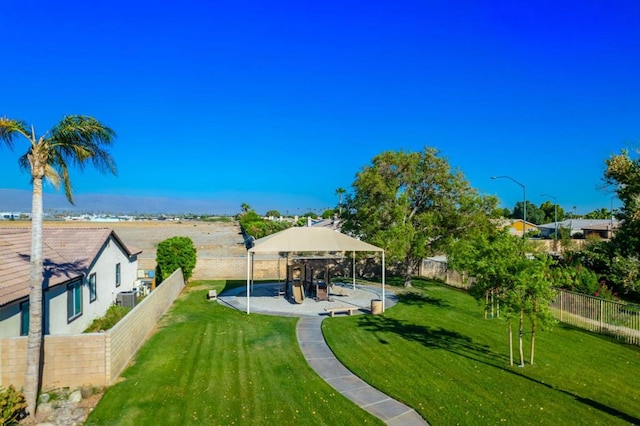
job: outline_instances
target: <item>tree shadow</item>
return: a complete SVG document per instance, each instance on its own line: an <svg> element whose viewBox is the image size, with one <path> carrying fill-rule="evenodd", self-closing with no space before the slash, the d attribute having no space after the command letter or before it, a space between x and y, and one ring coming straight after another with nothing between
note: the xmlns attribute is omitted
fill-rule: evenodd
<svg viewBox="0 0 640 426"><path fill-rule="evenodd" d="M636 425L640 424L640 418L633 416L589 398L580 396L573 392L559 388L550 384L546 383L525 375L517 371L509 369L503 369L506 371L517 376L535 383L569 396L581 403L620 419L631 424Z"/></svg>
<svg viewBox="0 0 640 426"><path fill-rule="evenodd" d="M415 342L429 348L440 349L456 353L496 367L495 362L500 361L501 356L491 351L488 346L476 343L469 337L454 331L445 329L440 327L436 328L422 325L414 324L408 321L383 316L365 315L358 319L358 326L375 333L378 337L379 343L388 344L388 342L381 338L378 334L389 333L397 335L403 339Z"/></svg>
<svg viewBox="0 0 640 426"><path fill-rule="evenodd" d="M436 307L441 308L445 308L450 306L449 303L441 299L432 297L424 293L412 291L397 293L396 295L398 302L406 304L419 307L426 304Z"/></svg>
<svg viewBox="0 0 640 426"><path fill-rule="evenodd" d="M509 361L507 357L492 351L489 346L474 342L470 337L451 330L420 325L403 320L381 316L365 315L359 318L358 326L374 333L381 344L390 344L381 336L385 333L392 333L406 340L416 342L428 348L444 350L520 377L572 397L577 401L602 412L621 419L631 424L640 424L640 419L592 399L580 396L574 393L537 380L507 366Z"/></svg>
<svg viewBox="0 0 640 426"><path fill-rule="evenodd" d="M56 262L49 258L43 258L43 289L47 289L50 288L49 284L51 279L55 277L61 277L63 276L69 279L77 278L85 274L89 268L87 265L87 259L82 259L72 262ZM30 262L30 255L23 254L19 254L20 259Z"/></svg>

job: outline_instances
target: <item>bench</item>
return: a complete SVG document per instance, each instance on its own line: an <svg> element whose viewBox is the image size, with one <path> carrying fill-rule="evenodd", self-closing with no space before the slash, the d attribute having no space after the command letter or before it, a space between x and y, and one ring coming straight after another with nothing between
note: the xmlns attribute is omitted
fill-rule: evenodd
<svg viewBox="0 0 640 426"><path fill-rule="evenodd" d="M217 298L217 290L213 289L214 290L209 290L208 294L207 295L207 300L216 300Z"/></svg>
<svg viewBox="0 0 640 426"><path fill-rule="evenodd" d="M340 312L348 313L348 315L352 315L354 311L358 311L358 307L351 306L343 307L345 306L341 307L328 307L324 309L329 313L331 317L334 317L335 313L342 313Z"/></svg>

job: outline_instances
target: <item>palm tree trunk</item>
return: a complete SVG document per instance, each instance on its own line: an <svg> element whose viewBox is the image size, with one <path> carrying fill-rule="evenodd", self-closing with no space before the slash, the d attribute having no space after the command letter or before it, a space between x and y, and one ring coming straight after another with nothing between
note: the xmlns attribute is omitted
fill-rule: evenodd
<svg viewBox="0 0 640 426"><path fill-rule="evenodd" d="M35 416L37 399L40 383L40 371L41 365L43 336L42 329L42 311L43 305L42 301L43 271L43 201L42 178L34 178L33 183L31 228L30 284L29 305L29 326L26 375L25 376L24 391L28 412L31 417Z"/></svg>
<svg viewBox="0 0 640 426"><path fill-rule="evenodd" d="M524 314L524 310L522 309L520 310L519 325L519 356L520 362L519 366L522 367L524 366L523 342L523 330Z"/></svg>

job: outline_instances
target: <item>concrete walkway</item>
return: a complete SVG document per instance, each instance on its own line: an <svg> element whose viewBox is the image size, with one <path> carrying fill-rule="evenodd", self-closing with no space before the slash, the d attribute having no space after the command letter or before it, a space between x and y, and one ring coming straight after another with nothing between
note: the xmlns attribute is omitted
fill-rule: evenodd
<svg viewBox="0 0 640 426"><path fill-rule="evenodd" d="M335 356L326 343L321 328L322 321L326 316L304 316L299 319L296 332L299 345L308 363L316 372L321 377L330 385L347 398L365 410L381 419L388 425L407 426L429 424L411 408L393 399L369 385L346 368Z"/></svg>
<svg viewBox="0 0 640 426"><path fill-rule="evenodd" d="M365 410L384 421L387 425L398 426L428 425L425 421L411 408L393 399L369 385L350 371L338 360L325 342L321 327L323 319L327 317L326 307L337 306L351 306L359 308L358 314L368 313L372 298L381 298L380 289L358 286L354 289L350 285L343 287L345 295L333 295L334 302L319 302L309 299L301 304L294 304L283 297L275 296L275 290L282 285L278 283L256 284L252 292L250 312L299 318L296 332L299 345L307 361L317 374L340 393ZM245 287L239 287L218 295L218 302L229 307L246 312L247 302ZM386 308L392 307L397 301L397 297L391 291L385 294Z"/></svg>

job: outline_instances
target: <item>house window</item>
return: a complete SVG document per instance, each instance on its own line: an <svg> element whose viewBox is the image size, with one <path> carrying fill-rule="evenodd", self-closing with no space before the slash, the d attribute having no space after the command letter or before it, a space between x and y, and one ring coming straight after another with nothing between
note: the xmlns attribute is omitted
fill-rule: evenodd
<svg viewBox="0 0 640 426"><path fill-rule="evenodd" d="M96 284L96 273L92 273L89 277L89 283L90 299L90 303L94 302L95 301L97 297Z"/></svg>
<svg viewBox="0 0 640 426"><path fill-rule="evenodd" d="M20 327L20 336L24 336L28 335L29 331L29 302L28 301L20 303L20 316L21 320Z"/></svg>
<svg viewBox="0 0 640 426"><path fill-rule="evenodd" d="M70 322L82 315L82 280L77 280L67 285L67 300L68 318L68 322Z"/></svg>
<svg viewBox="0 0 640 426"><path fill-rule="evenodd" d="M121 284L121 264L119 263L116 264L115 275L115 283L116 287L119 287Z"/></svg>

